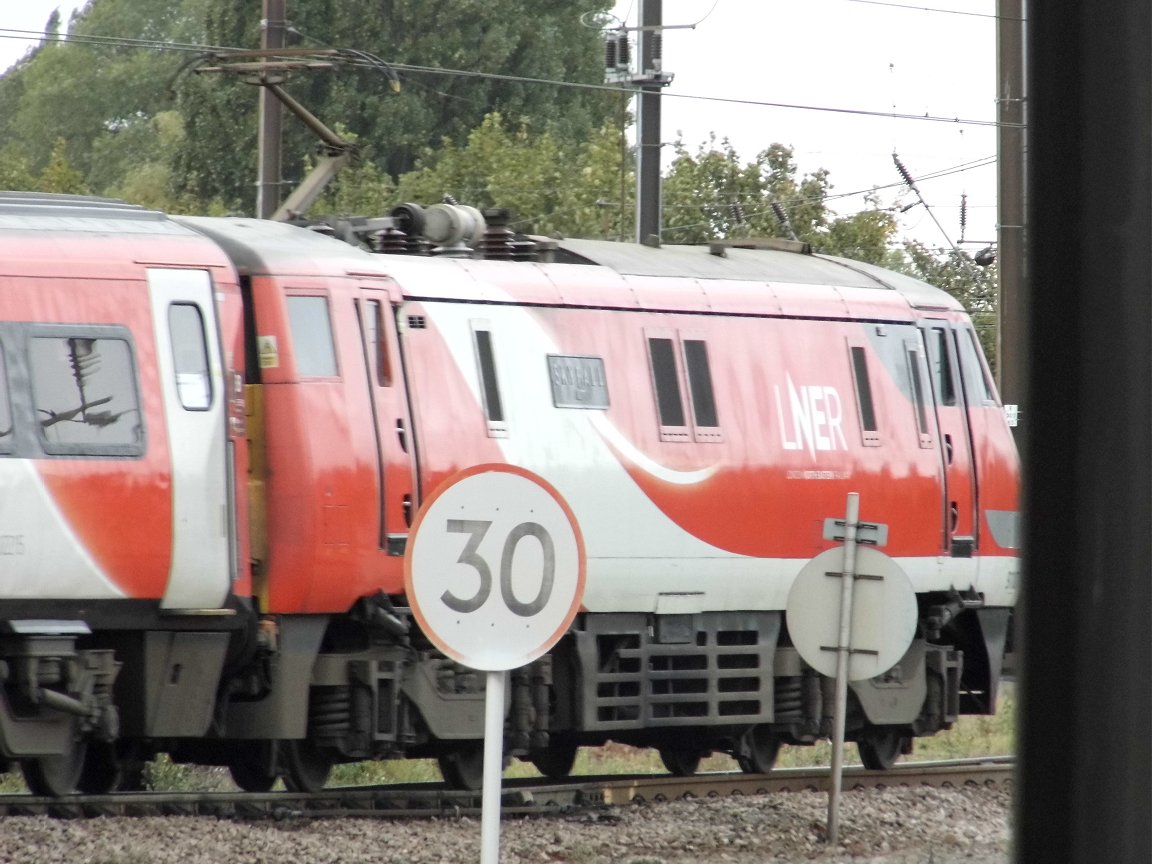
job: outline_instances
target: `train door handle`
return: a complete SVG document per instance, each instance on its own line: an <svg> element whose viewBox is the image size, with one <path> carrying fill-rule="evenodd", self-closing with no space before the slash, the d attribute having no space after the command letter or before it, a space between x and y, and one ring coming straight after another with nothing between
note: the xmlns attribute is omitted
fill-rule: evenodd
<svg viewBox="0 0 1152 864"><path fill-rule="evenodd" d="M958 526L959 518L959 509L957 503L954 501L950 503L950 533L955 532Z"/></svg>
<svg viewBox="0 0 1152 864"><path fill-rule="evenodd" d="M396 431L399 445L403 453L408 453L406 430L403 419L396 419Z"/></svg>
<svg viewBox="0 0 1152 864"><path fill-rule="evenodd" d="M410 494L404 493L402 501L402 506L403 516L405 523L408 527L411 527L412 521L412 499Z"/></svg>
<svg viewBox="0 0 1152 864"><path fill-rule="evenodd" d="M953 461L953 443L951 434L945 434L944 437L945 455L946 453L947 464L951 465Z"/></svg>

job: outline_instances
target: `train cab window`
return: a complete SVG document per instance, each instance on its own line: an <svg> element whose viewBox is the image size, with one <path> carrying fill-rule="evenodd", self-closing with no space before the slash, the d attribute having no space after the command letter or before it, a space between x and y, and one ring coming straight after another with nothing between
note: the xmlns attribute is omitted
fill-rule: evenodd
<svg viewBox="0 0 1152 864"><path fill-rule="evenodd" d="M874 399L870 379L866 350L863 346L849 345L859 419L862 433L862 442L867 446L878 446L880 442Z"/></svg>
<svg viewBox="0 0 1152 864"><path fill-rule="evenodd" d="M914 410L920 442L920 446L925 448L933 446L925 398L925 388L923 379L921 353L919 349L910 343L907 348L906 355L908 365L910 388L914 405Z"/></svg>
<svg viewBox="0 0 1152 864"><path fill-rule="evenodd" d="M953 366L949 350L947 329L936 327L926 331L930 373L937 404L945 406L955 406L957 402L957 391Z"/></svg>
<svg viewBox="0 0 1152 864"><path fill-rule="evenodd" d="M392 377L387 348L383 341L385 332L383 304L377 300L369 300L365 302L362 317L362 324L371 379L380 387L391 387Z"/></svg>
<svg viewBox="0 0 1152 864"><path fill-rule="evenodd" d="M11 412L8 388L7 370L2 352L0 352L0 453L6 453L12 451L14 436L14 426Z"/></svg>
<svg viewBox="0 0 1152 864"><path fill-rule="evenodd" d="M965 327L962 332L957 332L957 342L960 366L966 390L966 395L971 405L994 406L998 404L987 367L983 360L976 332Z"/></svg>
<svg viewBox="0 0 1152 864"><path fill-rule="evenodd" d="M297 372L300 377L338 377L338 372L327 299L321 296L289 295L286 300Z"/></svg>
<svg viewBox="0 0 1152 864"><path fill-rule="evenodd" d="M211 408L213 395L209 367L204 321L199 307L190 303L174 303L169 308L169 328L177 393L183 408L190 411L202 411Z"/></svg>
<svg viewBox="0 0 1152 864"><path fill-rule="evenodd" d="M33 402L39 422L40 439L45 452L52 454L116 455L138 455L143 452L144 438L132 349L127 339L91 332L90 328L68 328L72 332L35 335L28 341Z"/></svg>
<svg viewBox="0 0 1152 864"><path fill-rule="evenodd" d="M476 358L480 374L481 393L490 437L506 437L508 431L505 420L493 347L492 335L486 321L472 321L472 326Z"/></svg>

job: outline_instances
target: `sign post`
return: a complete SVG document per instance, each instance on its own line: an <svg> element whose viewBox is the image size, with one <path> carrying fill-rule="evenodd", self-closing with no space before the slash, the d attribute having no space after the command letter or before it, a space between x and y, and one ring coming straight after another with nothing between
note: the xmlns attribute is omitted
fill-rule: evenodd
<svg viewBox="0 0 1152 864"><path fill-rule="evenodd" d="M506 671L526 665L546 653L567 631L581 604L585 578L585 555L582 536L572 511L551 484L531 472L510 465L488 464L469 469L449 479L422 506L412 529L405 566L405 585L412 611L423 632L445 655L466 666L489 673L486 678L482 810L481 864L498 864Z"/></svg>
<svg viewBox="0 0 1152 864"><path fill-rule="evenodd" d="M835 677L836 687L828 826L828 843L837 844L848 683L863 680L885 673L905 654L914 637L918 613L915 592L906 574L892 559L874 547L887 542L887 525L859 522L859 493L849 493L844 520L828 519L825 525L825 539L843 541L843 547L826 550L803 567L790 589L786 612L788 627L799 655L820 674ZM828 612L837 610L835 619Z"/></svg>

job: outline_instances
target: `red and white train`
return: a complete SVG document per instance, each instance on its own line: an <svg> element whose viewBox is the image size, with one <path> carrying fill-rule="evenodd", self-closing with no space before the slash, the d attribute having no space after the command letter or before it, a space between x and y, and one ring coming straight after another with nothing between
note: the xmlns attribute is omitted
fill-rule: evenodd
<svg viewBox="0 0 1152 864"><path fill-rule="evenodd" d="M911 648L890 672L851 685L846 733L874 768L966 713L992 713L1010 635L1017 576L1017 454L971 323L956 300L924 283L876 267L799 250L728 245L656 248L585 240L533 244L491 225L468 252L443 235L438 255L397 228L418 228L414 207L392 219L341 223L334 232L253 219L172 217L105 199L3 193L0 208L0 756L20 764L33 791L51 795L132 787L150 757L228 766L241 788L319 788L335 763L375 758L436 757L450 783L472 786L481 777L484 677L441 655L417 627L404 596L404 550L421 502L464 468L502 462L543 476L569 504L583 535L587 566L583 606L556 648L510 678L505 748L554 777L569 772L577 747L613 740L658 748L669 770L688 774L707 751L731 752L748 772L769 770L781 743L806 744L829 735L833 687L797 654L783 609L801 566L827 548L823 520L843 513L847 492L859 492L863 518L889 525L888 552L910 577L919 618ZM437 224L454 223L461 211L437 204Z"/></svg>

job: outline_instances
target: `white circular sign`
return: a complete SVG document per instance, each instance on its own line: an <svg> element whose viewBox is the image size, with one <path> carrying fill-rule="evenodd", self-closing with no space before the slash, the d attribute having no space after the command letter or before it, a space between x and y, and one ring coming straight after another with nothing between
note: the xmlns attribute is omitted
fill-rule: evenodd
<svg viewBox="0 0 1152 864"><path fill-rule="evenodd" d="M893 559L871 546L857 546L855 567L857 575L853 591L848 679L853 681L865 680L887 672L907 651L915 634L918 614L915 592L908 577ZM839 636L844 549L838 546L819 554L804 566L790 588L786 610L788 629L795 647L805 661L824 676L835 677Z"/></svg>
<svg viewBox="0 0 1152 864"><path fill-rule="evenodd" d="M418 623L434 644L449 657L477 670L500 671L521 667L544 654L564 635L580 606L585 580L585 556L582 536L572 512L553 487L537 475L512 465L490 464L470 468L447 481L422 506L412 530L405 562L405 582L408 599Z"/></svg>

